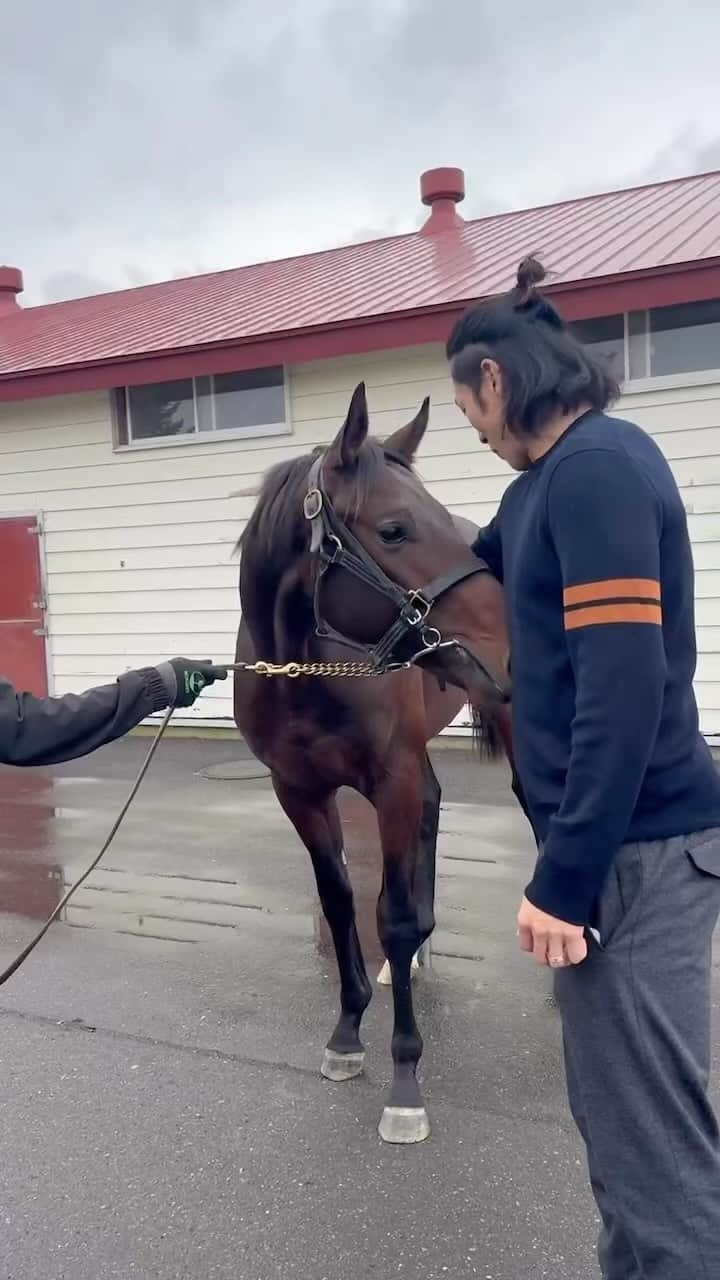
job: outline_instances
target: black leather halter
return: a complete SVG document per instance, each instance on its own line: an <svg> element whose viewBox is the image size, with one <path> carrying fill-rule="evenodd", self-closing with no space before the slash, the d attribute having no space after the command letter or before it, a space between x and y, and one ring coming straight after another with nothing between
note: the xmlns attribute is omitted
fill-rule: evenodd
<svg viewBox="0 0 720 1280"><path fill-rule="evenodd" d="M478 557L473 564L465 564L434 579L419 589L407 590L390 579L339 517L326 491L323 475L323 454L314 460L308 479L308 488L304 501L304 514L311 527L311 551L319 561L315 577L313 603L317 635L366 652L378 670L389 671L410 667L421 658L443 648L465 648L456 640L444 640L439 629L425 625L433 606L454 587L475 574L489 571L487 564ZM320 595L324 576L331 566L341 567L393 603L397 610L397 617L374 646L364 645L329 626L323 619ZM397 647L410 636L417 636L417 649L405 660L395 659ZM498 688L497 682L482 668L488 678Z"/></svg>

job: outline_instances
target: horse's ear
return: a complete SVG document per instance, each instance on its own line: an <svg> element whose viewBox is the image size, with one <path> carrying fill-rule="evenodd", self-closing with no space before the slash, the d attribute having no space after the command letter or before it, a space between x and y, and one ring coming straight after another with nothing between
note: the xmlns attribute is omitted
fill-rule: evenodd
<svg viewBox="0 0 720 1280"><path fill-rule="evenodd" d="M369 423L365 382L358 385L353 394L346 419L328 452L329 465L342 469L352 467L356 461L358 454L368 435Z"/></svg>
<svg viewBox="0 0 720 1280"><path fill-rule="evenodd" d="M428 426L430 398L426 397L416 417L405 426L397 431L384 442L386 450L400 455L411 465Z"/></svg>

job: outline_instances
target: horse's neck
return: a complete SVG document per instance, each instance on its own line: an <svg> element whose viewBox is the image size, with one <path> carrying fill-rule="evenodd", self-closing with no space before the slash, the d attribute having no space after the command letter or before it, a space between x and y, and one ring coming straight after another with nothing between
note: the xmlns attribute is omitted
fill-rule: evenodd
<svg viewBox="0 0 720 1280"><path fill-rule="evenodd" d="M251 636L258 657L264 660L281 663L306 660L314 629L312 602L305 589L298 569L285 575L274 589L263 580L262 575L250 575L241 588L241 601L243 616Z"/></svg>
<svg viewBox="0 0 720 1280"><path fill-rule="evenodd" d="M314 618L311 598L308 594L299 571L285 578L275 596L273 615L273 637L276 660L280 662L297 661L305 661L310 657L309 650L314 632Z"/></svg>

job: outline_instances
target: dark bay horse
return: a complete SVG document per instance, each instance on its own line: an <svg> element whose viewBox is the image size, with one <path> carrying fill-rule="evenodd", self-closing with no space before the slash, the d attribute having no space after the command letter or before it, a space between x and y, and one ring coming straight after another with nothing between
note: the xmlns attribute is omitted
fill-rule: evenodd
<svg viewBox="0 0 720 1280"><path fill-rule="evenodd" d="M508 646L502 589L472 551L449 512L426 491L411 466L429 421L427 400L414 420L382 444L370 437L364 385L354 392L345 423L330 448L276 466L265 478L253 513L241 539L240 593L242 614L236 657L238 662L339 664L335 678L329 665L320 676L270 678L245 670L235 672L235 721L254 754L269 767L276 796L311 856L321 903L334 941L341 982L341 1014L325 1051L321 1073L333 1081L347 1080L363 1072L364 1053L359 1025L372 995L357 932L335 793L345 785L364 795L376 809L384 860L377 927L390 970L394 1002L393 1081L379 1134L388 1142L416 1142L428 1137L429 1125L416 1076L423 1045L413 1012L411 966L434 927L435 857L441 793L427 753L427 743L452 721L469 697L480 736L489 756L510 750L508 699ZM350 672L354 661L368 674L354 679Z"/></svg>

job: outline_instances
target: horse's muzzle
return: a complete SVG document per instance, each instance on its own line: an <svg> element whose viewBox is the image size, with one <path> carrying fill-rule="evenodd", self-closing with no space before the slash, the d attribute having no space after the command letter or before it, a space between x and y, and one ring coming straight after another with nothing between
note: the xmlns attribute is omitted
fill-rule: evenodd
<svg viewBox="0 0 720 1280"><path fill-rule="evenodd" d="M504 705L510 702L511 695L509 679L495 676L489 667L462 641L455 639L444 642L420 658L419 665L467 692L471 703L479 705L484 704Z"/></svg>

